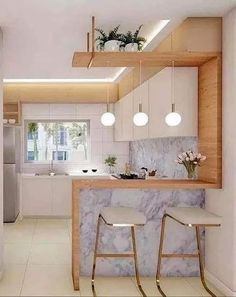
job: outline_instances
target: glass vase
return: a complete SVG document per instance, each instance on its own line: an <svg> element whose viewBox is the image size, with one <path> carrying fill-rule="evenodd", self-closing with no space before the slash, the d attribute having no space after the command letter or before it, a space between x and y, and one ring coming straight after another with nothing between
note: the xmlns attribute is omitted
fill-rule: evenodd
<svg viewBox="0 0 236 297"><path fill-rule="evenodd" d="M194 169L192 172L192 169L191 171L187 171L188 177L188 179L195 179L196 178L196 174Z"/></svg>

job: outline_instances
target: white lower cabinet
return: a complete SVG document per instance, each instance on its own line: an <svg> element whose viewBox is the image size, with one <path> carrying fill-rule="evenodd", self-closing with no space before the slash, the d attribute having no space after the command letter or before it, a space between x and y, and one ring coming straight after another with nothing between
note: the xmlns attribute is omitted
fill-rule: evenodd
<svg viewBox="0 0 236 297"><path fill-rule="evenodd" d="M43 177L36 177L28 178L22 177L21 182L21 216L71 216L71 179L67 177L63 178Z"/></svg>
<svg viewBox="0 0 236 297"><path fill-rule="evenodd" d="M52 182L52 214L56 216L71 216L72 210L72 183L70 178L53 179Z"/></svg>

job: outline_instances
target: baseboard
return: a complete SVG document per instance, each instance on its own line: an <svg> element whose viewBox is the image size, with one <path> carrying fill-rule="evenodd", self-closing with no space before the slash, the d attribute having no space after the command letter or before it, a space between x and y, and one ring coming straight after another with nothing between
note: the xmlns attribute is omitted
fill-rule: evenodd
<svg viewBox="0 0 236 297"><path fill-rule="evenodd" d="M236 292L231 290L230 288L229 288L222 282L218 279L212 274L209 271L205 270L205 278L211 283L220 291L226 296L229 297L233 296L232 297L236 296Z"/></svg>

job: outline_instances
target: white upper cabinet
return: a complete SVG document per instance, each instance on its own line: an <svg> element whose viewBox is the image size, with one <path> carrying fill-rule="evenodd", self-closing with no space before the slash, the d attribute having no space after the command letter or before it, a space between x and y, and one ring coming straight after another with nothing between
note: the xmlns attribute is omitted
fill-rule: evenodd
<svg viewBox="0 0 236 297"><path fill-rule="evenodd" d="M116 119L115 128L115 140L118 141L129 141L133 140L133 93L131 92L116 103L115 110Z"/></svg>
<svg viewBox="0 0 236 297"><path fill-rule="evenodd" d="M182 119L181 123L177 126L173 127L169 127L165 122L165 117L171 110L171 68L168 67L156 74L149 82L149 103L150 107L149 120L149 137L152 138L159 137L182 136L197 136L198 118L198 71L196 67L179 67L174 69L174 101L176 105L176 111L181 115Z"/></svg>
<svg viewBox="0 0 236 297"><path fill-rule="evenodd" d="M139 110L139 105L141 102L142 106L142 111L148 115L149 113L149 102L148 98L149 94L149 81L147 81L142 84L142 85L137 87L133 92L133 107L134 109L133 114L137 113ZM135 126L133 123L134 139L135 140L136 140L148 138L149 132L149 126L147 125L141 127Z"/></svg>
<svg viewBox="0 0 236 297"><path fill-rule="evenodd" d="M198 71L197 67L176 67L174 71L174 101L176 105L176 111L181 114L182 120L179 126L173 127L169 127L165 122L165 117L171 110L171 105L172 101L171 94L171 67L165 68L133 91L118 101L115 106L116 114L115 137L115 141L130 141L134 140L160 137L191 136L198 136ZM143 127L136 127L133 123L133 116L138 110L140 101L142 104L142 108L143 112L147 113L149 117L149 121L147 125Z"/></svg>

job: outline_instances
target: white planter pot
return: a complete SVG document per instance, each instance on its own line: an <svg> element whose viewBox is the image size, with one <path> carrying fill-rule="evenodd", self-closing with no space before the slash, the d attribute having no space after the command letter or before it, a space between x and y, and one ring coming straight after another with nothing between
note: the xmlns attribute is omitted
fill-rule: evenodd
<svg viewBox="0 0 236 297"><path fill-rule="evenodd" d="M128 52L137 52L138 50L138 44L136 43L130 43L125 46L125 51Z"/></svg>
<svg viewBox="0 0 236 297"><path fill-rule="evenodd" d="M115 40L109 40L111 41L107 41L104 45L104 51L108 52L112 52L119 51L120 49L120 47L121 41Z"/></svg>

